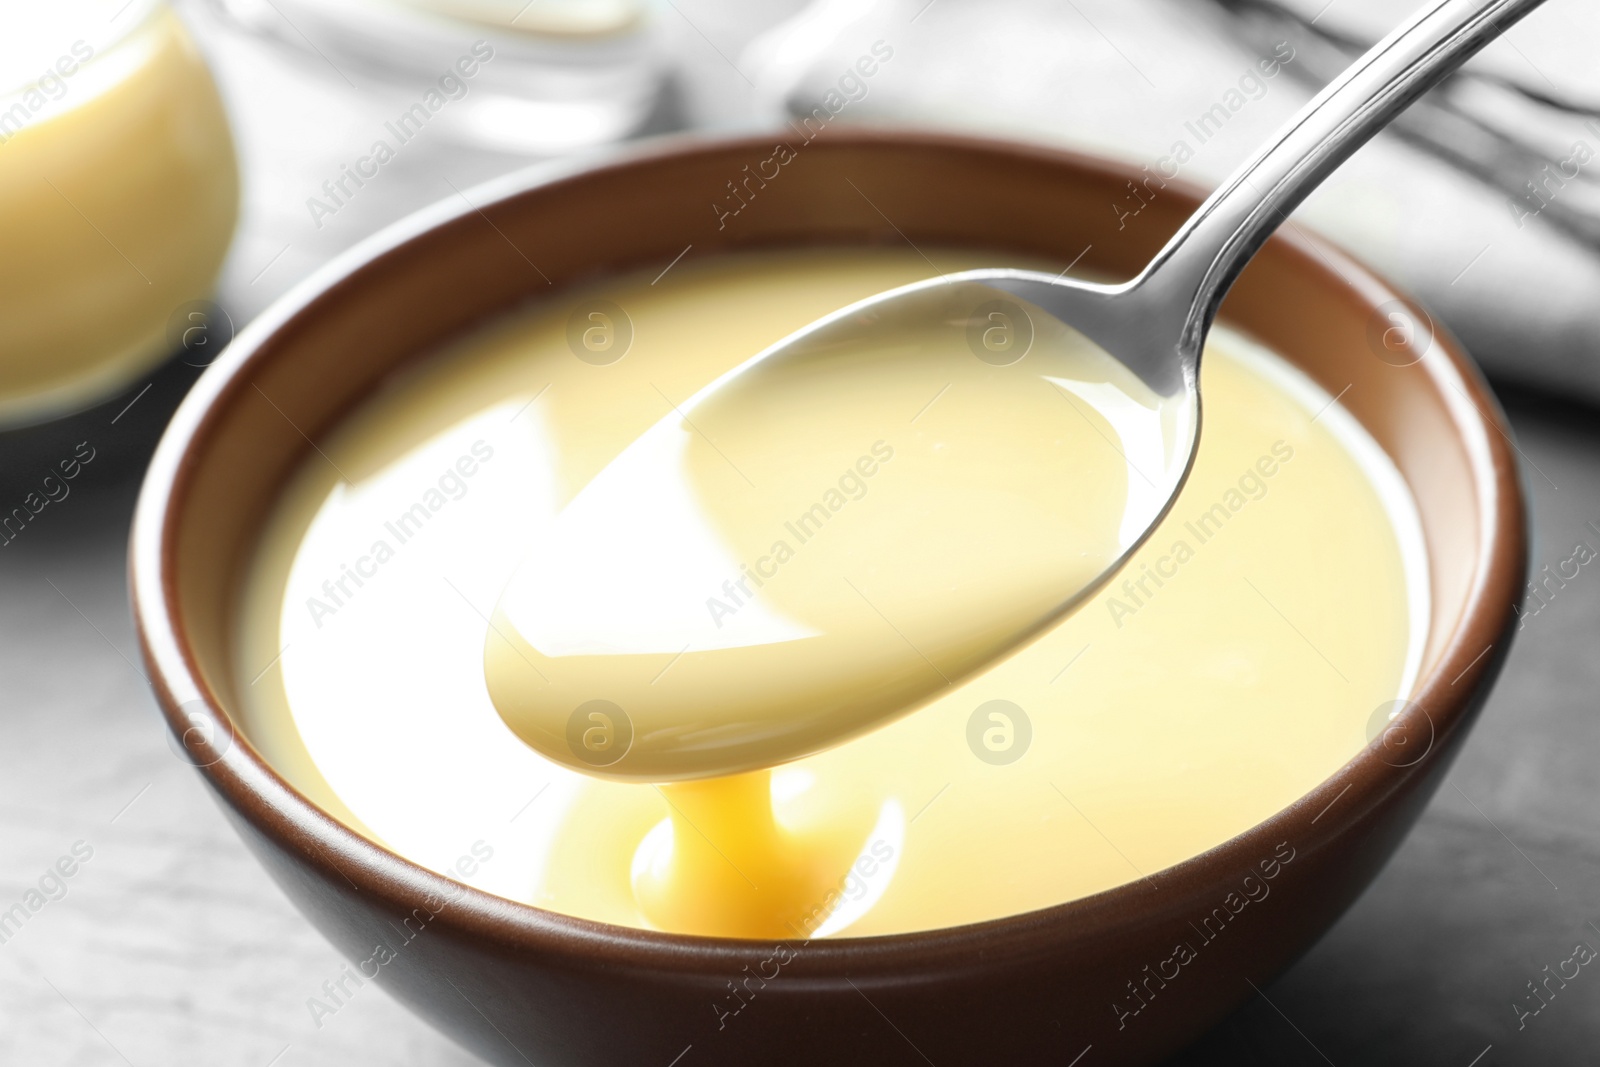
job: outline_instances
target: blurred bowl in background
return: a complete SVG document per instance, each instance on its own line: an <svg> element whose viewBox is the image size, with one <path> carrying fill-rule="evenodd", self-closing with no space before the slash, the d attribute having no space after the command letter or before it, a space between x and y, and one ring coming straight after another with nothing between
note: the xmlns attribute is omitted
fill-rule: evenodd
<svg viewBox="0 0 1600 1067"><path fill-rule="evenodd" d="M237 27L277 46L284 55L329 78L353 84L351 77L377 83L426 110L448 136L480 148L527 155L550 154L619 140L641 129L652 117L666 80L666 50L653 5L646 0L334 0L208 0L212 10Z"/></svg>

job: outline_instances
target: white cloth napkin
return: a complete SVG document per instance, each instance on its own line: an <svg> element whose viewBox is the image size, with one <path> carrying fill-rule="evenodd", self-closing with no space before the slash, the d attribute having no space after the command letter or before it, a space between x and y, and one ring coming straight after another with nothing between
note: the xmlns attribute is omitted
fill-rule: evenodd
<svg viewBox="0 0 1600 1067"><path fill-rule="evenodd" d="M809 114L874 42L884 42L894 53L839 112L836 121L929 126L1060 144L1163 169L1199 186L1213 186L1315 92L1301 76L1305 49L1275 49L1245 32L1236 18L1200 0L881 0L823 0L752 44L739 66L760 72L775 110ZM1416 295L1495 375L1600 402L1600 258L1594 246L1528 198L1519 212L1509 193L1387 132L1363 149L1306 202L1295 218L1337 242ZM1552 0L1474 61L1473 70L1556 97L1591 105L1600 99L1600 4L1590 0ZM1411 0L1284 0L1322 28L1375 40L1417 7ZM1585 127L1574 120L1548 134L1550 165L1559 166L1581 139L1593 153L1583 178L1600 176L1600 123ZM1579 182L1552 195L1578 207ZM1226 114L1201 127L1200 118L1219 104ZM1182 142L1193 154L1178 165L1173 149ZM1463 153L1486 151L1463 136Z"/></svg>

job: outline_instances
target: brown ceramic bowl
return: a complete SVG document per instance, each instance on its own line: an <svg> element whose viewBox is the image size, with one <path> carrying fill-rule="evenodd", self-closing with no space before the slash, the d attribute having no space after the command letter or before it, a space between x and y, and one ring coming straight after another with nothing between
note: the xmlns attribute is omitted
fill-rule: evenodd
<svg viewBox="0 0 1600 1067"><path fill-rule="evenodd" d="M430 211L362 246L286 298L245 331L188 396L154 457L131 542L133 597L145 655L169 722L243 837L291 899L350 960L367 959L417 907L439 913L380 979L398 999L493 1064L655 1064L712 1064L1066 1064L1092 1045L1091 1063L1147 1064L1184 1045L1237 1007L1308 947L1368 884L1428 801L1488 691L1507 649L1525 568L1524 506L1506 428L1495 401L1461 350L1441 335L1421 362L1398 368L1373 353L1387 322L1378 309L1403 297L1339 251L1290 231L1272 239L1238 281L1222 316L1299 365L1346 404L1390 455L1415 493L1432 562L1433 626L1414 710L1311 794L1242 836L1147 880L1044 910L961 928L788 946L658 934L578 920L463 888L356 835L293 790L233 728L229 636L239 574L275 495L312 445L396 369L528 297L606 271L665 265L692 244L697 255L762 245L905 243L996 247L1128 277L1197 205L1194 195L1169 186L1134 218L1117 217L1133 170L1041 148L942 136L829 131L790 161L741 215L720 221L714 208L732 181L774 153L771 140L672 142L564 176L516 176ZM1243 914L1168 983L1166 960L1272 856L1290 848L1295 859L1275 871L1271 904ZM735 982L772 971L748 1008L720 1029L714 1008ZM1136 1017L1118 1019L1135 994L1148 1004Z"/></svg>

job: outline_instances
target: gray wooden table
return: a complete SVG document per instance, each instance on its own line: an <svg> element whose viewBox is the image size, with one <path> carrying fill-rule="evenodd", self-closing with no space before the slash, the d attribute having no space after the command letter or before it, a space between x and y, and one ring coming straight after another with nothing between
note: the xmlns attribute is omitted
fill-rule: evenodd
<svg viewBox="0 0 1600 1067"><path fill-rule="evenodd" d="M0 913L35 891L47 902L0 945L0 1063L59 1066L206 1064L220 1067L327 1067L374 1064L444 1067L475 1062L371 985L319 1026L306 1004L343 964L247 856L191 770L170 752L136 654L125 589L124 545L142 463L173 405L197 372L177 364L157 375L152 388L45 431L0 437L0 505L26 493L35 474L85 441L96 451L65 499L47 507L16 542L0 550ZM1589 966L1521 1029L1512 1003L1525 1003L1526 983L1569 957L1579 940L1600 948L1600 725L1592 711L1600 685L1600 573L1587 566L1521 634L1497 693L1441 793L1376 885L1294 969L1177 1062L1181 1064L1359 1064L1536 1065L1594 1063L1600 1046L1600 977ZM222 300L240 322L331 254L405 211L486 178L522 161L422 142L337 219L312 228L302 204L370 116L327 98L327 90L218 40L249 182L245 223L224 281ZM1567 558L1579 540L1599 550L1600 422L1595 413L1525 394L1512 404L1535 509L1535 567ZM713 100L725 71L712 59L688 99Z"/></svg>

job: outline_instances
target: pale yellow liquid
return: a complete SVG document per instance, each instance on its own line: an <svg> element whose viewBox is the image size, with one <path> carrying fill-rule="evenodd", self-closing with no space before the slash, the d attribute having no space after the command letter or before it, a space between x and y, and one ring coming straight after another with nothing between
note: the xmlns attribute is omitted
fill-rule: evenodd
<svg viewBox="0 0 1600 1067"><path fill-rule="evenodd" d="M307 462L268 526L241 605L237 679L248 736L282 772L326 810L402 854L442 872L477 838L493 844L496 859L467 880L513 899L617 924L760 936L779 920L790 935L881 934L985 920L1066 901L1155 872L1225 841L1302 796L1367 743L1366 724L1377 706L1409 691L1427 621L1416 523L1394 471L1340 408L1276 358L1221 330L1204 365L1207 421L1198 464L1174 511L1115 584L1020 650L940 691L916 713L791 764L709 787L743 796L731 805L686 782L670 791L573 772L526 747L498 716L482 674L486 624L528 547L549 533L565 505L676 403L793 329L852 301L929 273L917 253L853 249L683 263L664 279L617 279L601 289L634 323L633 349L608 367L580 362L566 347L568 302L503 321L377 397L321 446L353 485L318 456ZM1032 740L1014 762L999 762L1019 733L1010 711L979 708L998 699L1022 708ZM990 265L994 257L931 251L942 270ZM391 524L418 503L429 513L401 542ZM948 394L925 412L903 412L908 433L935 416ZM743 894L758 903L729 920L725 904ZM776 878L783 901L761 905ZM635 535L650 538L652 523L641 514ZM796 877L793 856L816 860ZM1006 550L1002 534L978 546Z"/></svg>
<svg viewBox="0 0 1600 1067"><path fill-rule="evenodd" d="M0 51L0 234L4 234L4 256L0 260L0 421L25 420L72 408L119 388L176 347L169 337L170 321L184 303L207 297L230 240L237 211L237 174L227 121L208 70L183 26L165 6L105 0L65 0L47 5L8 5Z"/></svg>

